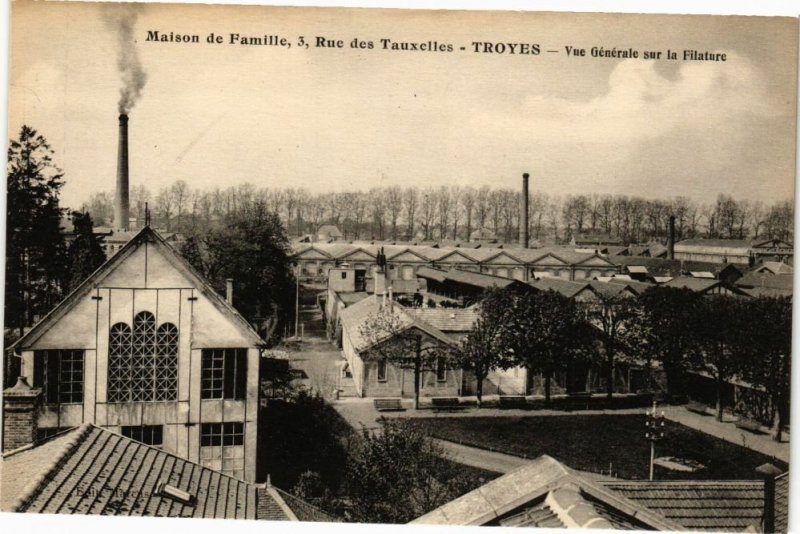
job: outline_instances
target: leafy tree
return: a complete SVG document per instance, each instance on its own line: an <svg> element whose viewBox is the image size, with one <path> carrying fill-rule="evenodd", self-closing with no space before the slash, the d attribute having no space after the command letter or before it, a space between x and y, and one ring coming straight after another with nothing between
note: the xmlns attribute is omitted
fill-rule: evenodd
<svg viewBox="0 0 800 534"><path fill-rule="evenodd" d="M440 358L452 363L454 342L450 342L443 339L435 338L414 326L414 321L406 314L402 312L398 304L389 304L367 317L358 330L371 346L365 354L366 359L374 361L384 360L402 369L414 369L414 408L418 409L422 373L427 370L435 370Z"/></svg>
<svg viewBox="0 0 800 534"><path fill-rule="evenodd" d="M502 338L503 352L510 355L508 362L523 365L531 371L541 372L545 380L545 400L549 404L551 396L551 382L554 372L561 369L568 370L576 362L587 360L592 352L595 335L585 316L575 301L553 291L531 293L516 293L507 306L506 328Z"/></svg>
<svg viewBox="0 0 800 534"><path fill-rule="evenodd" d="M184 256L220 292L224 291L227 279L233 279L235 290L233 304L266 340L276 340L283 324L290 320L294 311L294 279L288 255L289 245L285 230L277 215L267 209L266 203L259 201L239 208L225 216L223 223L205 232L189 236L182 249Z"/></svg>
<svg viewBox="0 0 800 534"><path fill-rule="evenodd" d="M502 338L506 325L506 309L503 303L509 296L501 290L493 288L485 293L480 305L480 314L473 328L461 342L455 351L455 360L461 368L474 374L477 382L477 405L481 408L484 382L490 372L503 366L505 359L505 355L502 351L503 343Z"/></svg>
<svg viewBox="0 0 800 534"><path fill-rule="evenodd" d="M661 363L666 375L668 393L681 394L684 390L684 374L689 362L689 356L695 348L695 322L700 301L703 297L690 290L657 286L648 289L640 295L638 301L639 307L636 320L631 322L632 347L638 347L638 354L645 360L653 359Z"/></svg>
<svg viewBox="0 0 800 534"><path fill-rule="evenodd" d="M717 420L722 421L723 411L723 393L726 382L734 375L739 366L737 358L739 354L736 344L737 332L741 325L744 308L742 300L723 295L712 295L700 299L696 310L698 314L692 330L695 335L696 350L691 353L695 366L711 375L715 383Z"/></svg>
<svg viewBox="0 0 800 534"><path fill-rule="evenodd" d="M6 278L5 322L7 326L23 328L31 324L34 317L48 312L61 298L65 259L65 246L60 224L63 211L59 204L59 192L63 184L63 174L53 161L53 152L44 137L28 126L22 126L18 140L12 140L8 149L7 180Z"/></svg>
<svg viewBox="0 0 800 534"><path fill-rule="evenodd" d="M609 401L613 395L615 361L620 351L625 349L631 321L635 318L635 302L633 297L618 293L613 295L599 294L599 302L587 305L587 315L590 321L599 331L599 337L602 348L603 365L606 378L606 393Z"/></svg>
<svg viewBox="0 0 800 534"><path fill-rule="evenodd" d="M68 272L68 279L66 283L66 292L70 291L76 287L105 262L106 256L98 236L93 233L93 222L89 213L72 212L74 237L67 250Z"/></svg>
<svg viewBox="0 0 800 534"><path fill-rule="evenodd" d="M363 430L361 444L352 451L348 460L346 476L347 495L351 501L351 515L348 519L359 522L406 523L452 500L469 490L469 481L456 464L448 459L442 447L430 439L409 421L383 419L381 430L374 432Z"/></svg>
<svg viewBox="0 0 800 534"><path fill-rule="evenodd" d="M763 297L747 302L743 310L743 316L736 342L743 352L739 367L742 378L761 388L768 394L773 409L777 416L773 438L781 442L783 433L789 422L791 371L791 348L792 306L791 299L785 297L771 298Z"/></svg>

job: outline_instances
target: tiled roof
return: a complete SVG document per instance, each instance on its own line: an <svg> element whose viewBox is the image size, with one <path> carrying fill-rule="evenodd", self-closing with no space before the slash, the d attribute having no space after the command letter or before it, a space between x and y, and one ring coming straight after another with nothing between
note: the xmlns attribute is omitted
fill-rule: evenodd
<svg viewBox="0 0 800 534"><path fill-rule="evenodd" d="M773 274L769 272L758 272L752 271L735 282L737 286L753 288L763 288L792 291L793 286L793 274Z"/></svg>
<svg viewBox="0 0 800 534"><path fill-rule="evenodd" d="M681 526L644 506L613 492L578 472L568 468L551 457L544 455L410 522L416 524L460 525L548 526L555 527L655 530L681 530Z"/></svg>
<svg viewBox="0 0 800 534"><path fill-rule="evenodd" d="M590 286L588 282L580 282L547 277L544 277L528 283L533 287L542 291L553 290L567 297L571 298Z"/></svg>
<svg viewBox="0 0 800 534"><path fill-rule="evenodd" d="M743 531L751 526L759 528L762 516L764 503L763 481L618 481L602 483L608 488L623 495L629 499L657 512L691 530L732 531Z"/></svg>
<svg viewBox="0 0 800 534"><path fill-rule="evenodd" d="M682 276L674 278L662 285L667 287L684 288L697 292L703 292L719 284L720 281L713 279L698 278Z"/></svg>
<svg viewBox="0 0 800 534"><path fill-rule="evenodd" d="M646 267L651 275L660 275L679 276L682 272L697 271L706 271L711 272L718 276L722 271L735 269L741 272L746 268L742 264L730 263L718 263L683 260L671 260L662 258L635 256L614 256L609 258L614 264L622 266L635 265Z"/></svg>
<svg viewBox="0 0 800 534"><path fill-rule="evenodd" d="M747 240L727 239L707 239L697 238L695 239L688 239L680 241L675 244L676 247L688 246L692 247L713 248L740 248L749 249L751 246L751 242Z"/></svg>
<svg viewBox="0 0 800 534"><path fill-rule="evenodd" d="M94 425L87 424L62 433L35 445L18 449L4 455L0 483L0 511L11 512L113 515L207 518L336 521L333 517L305 502L272 486L263 486L245 482ZM194 503L188 504L159 493L158 488L162 482L194 496Z"/></svg>
<svg viewBox="0 0 800 534"><path fill-rule="evenodd" d="M299 521L308 522L340 522L340 519L320 509L297 497L274 486L267 488L272 491L275 496L273 500L277 499L282 501L292 512ZM263 517L259 516L259 519L270 519L267 517Z"/></svg>
<svg viewBox="0 0 800 534"><path fill-rule="evenodd" d="M406 308L405 311L417 319L429 324L445 333L450 332L468 332L472 330L477 319L480 314L478 308Z"/></svg>
<svg viewBox="0 0 800 534"><path fill-rule="evenodd" d="M371 339L365 338L360 329L370 316L376 314L380 308L381 300L377 295L372 295L346 308L339 313L339 317L342 324L343 334L348 337L355 351L360 352L367 350L371 347L388 339L393 335L390 331ZM416 327L432 337L448 344L454 341L443 332L424 321L419 320L405 311L403 306L395 302L392 305L392 313L398 318L397 328L404 330L409 328Z"/></svg>
<svg viewBox="0 0 800 534"><path fill-rule="evenodd" d="M793 274L793 267L787 264L782 262L772 261L765 261L761 266L756 269L756 271L768 271L774 274Z"/></svg>
<svg viewBox="0 0 800 534"><path fill-rule="evenodd" d="M775 496L775 528L776 532L788 532L789 493L789 474L786 472L776 477Z"/></svg>
<svg viewBox="0 0 800 534"><path fill-rule="evenodd" d="M41 445L6 456L3 462L3 510L20 512L214 518L256 518L256 487L252 485L93 425L84 425L63 434ZM187 505L160 494L155 490L161 481L196 496L195 505Z"/></svg>

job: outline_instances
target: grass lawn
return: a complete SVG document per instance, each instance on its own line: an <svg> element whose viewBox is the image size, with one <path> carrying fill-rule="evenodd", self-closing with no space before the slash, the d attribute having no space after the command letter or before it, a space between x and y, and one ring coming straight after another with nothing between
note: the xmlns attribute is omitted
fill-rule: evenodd
<svg viewBox="0 0 800 534"><path fill-rule="evenodd" d="M421 426L430 436L530 458L547 454L575 469L597 472L610 470L617 476L628 479L643 479L648 477L650 448L645 436L645 415L568 415L564 416L482 418L456 418L412 419L413 423ZM785 470L789 466L781 461L670 421L665 421L665 439L656 444L656 457L669 456L695 460L707 468L692 474L675 473L656 467L657 479L756 479L755 468L768 461Z"/></svg>

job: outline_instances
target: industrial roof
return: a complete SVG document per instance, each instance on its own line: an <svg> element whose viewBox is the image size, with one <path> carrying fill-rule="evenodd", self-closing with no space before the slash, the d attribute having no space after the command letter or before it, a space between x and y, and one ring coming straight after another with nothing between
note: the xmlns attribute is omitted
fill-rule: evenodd
<svg viewBox="0 0 800 534"><path fill-rule="evenodd" d="M687 529L698 531L743 531L750 527L759 527L762 518L764 503L764 490L763 481L758 480L746 481L704 481L619 481L602 483L607 487L681 525ZM785 516L788 508L784 508L781 514Z"/></svg>
<svg viewBox="0 0 800 534"><path fill-rule="evenodd" d="M287 502L274 488L245 482L156 448L138 442L97 426L86 424L55 436L39 444L11 451L3 456L1 510L18 512L208 518L289 520L309 516L308 505L294 512L297 499ZM157 489L163 482L192 496L191 503L176 499ZM318 520L334 520L331 516L317 510Z"/></svg>
<svg viewBox="0 0 800 534"><path fill-rule="evenodd" d="M569 468L546 454L414 520L411 524L425 524L477 526L488 525L650 530L683 530L680 525L647 508L605 488L599 483Z"/></svg>
<svg viewBox="0 0 800 534"><path fill-rule="evenodd" d="M452 332L468 332L472 330L480 314L480 310L474 307L468 308L406 308L405 312L422 321L435 327L445 333Z"/></svg>

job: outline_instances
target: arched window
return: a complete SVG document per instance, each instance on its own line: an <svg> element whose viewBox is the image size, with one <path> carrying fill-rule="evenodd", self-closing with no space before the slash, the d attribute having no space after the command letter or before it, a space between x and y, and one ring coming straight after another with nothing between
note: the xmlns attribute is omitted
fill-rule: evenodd
<svg viewBox="0 0 800 534"><path fill-rule="evenodd" d="M157 328L155 316L151 312L143 311L134 316L133 328L122 322L114 324L109 333L108 389L107 394L108 402L139 402L176 400L177 396L177 376L178 330L173 323L164 323Z"/></svg>

